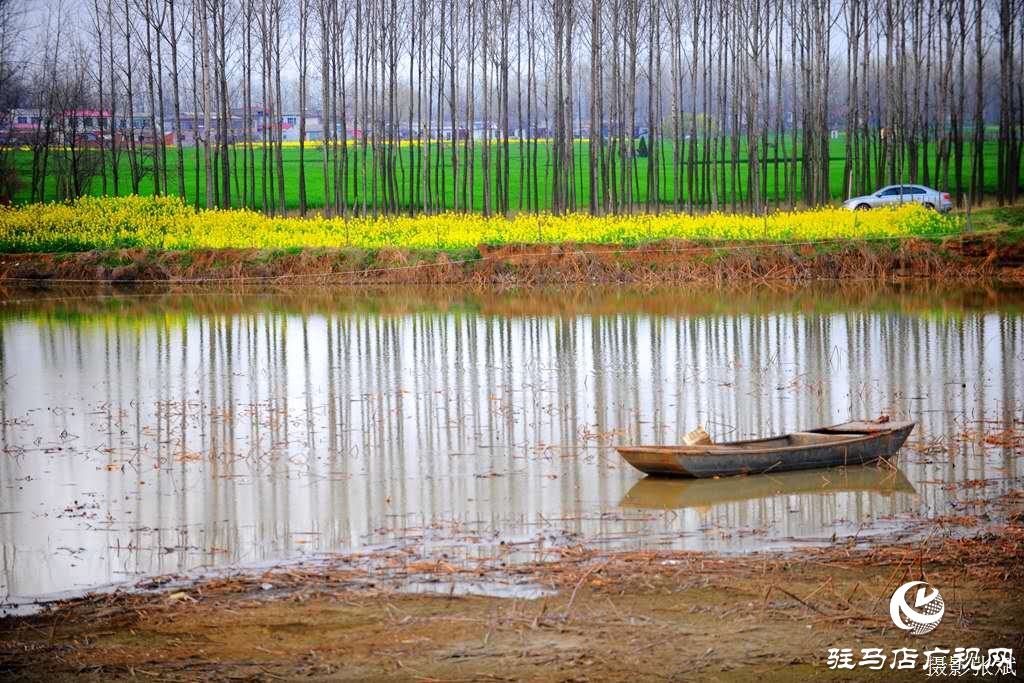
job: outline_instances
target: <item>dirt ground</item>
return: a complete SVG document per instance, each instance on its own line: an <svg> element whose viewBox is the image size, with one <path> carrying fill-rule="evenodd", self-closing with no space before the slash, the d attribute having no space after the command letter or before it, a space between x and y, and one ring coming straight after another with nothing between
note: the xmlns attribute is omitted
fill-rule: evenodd
<svg viewBox="0 0 1024 683"><path fill-rule="evenodd" d="M732 556L671 552L604 553L567 547L559 560L496 570L451 567L444 560L408 569L437 590L432 594L411 594L359 572L328 568L282 568L266 574L223 578L153 592L98 595L62 604L34 616L0 620L0 678L11 680L115 679L506 681L701 680L720 681L872 678L890 680L921 680L923 656L916 669L906 670L831 670L826 666L829 647L863 648L897 648L1012 647L1017 658L1024 647L1024 529L1024 497L1017 493L1008 522L965 539L953 534L941 519L927 539L908 544L877 544L863 549L837 546L788 554ZM939 589L947 607L944 619L933 633L918 638L894 627L889 615L889 600L896 585L923 578ZM534 599L458 596L456 589L497 580L526 582L546 590L547 596Z"/></svg>

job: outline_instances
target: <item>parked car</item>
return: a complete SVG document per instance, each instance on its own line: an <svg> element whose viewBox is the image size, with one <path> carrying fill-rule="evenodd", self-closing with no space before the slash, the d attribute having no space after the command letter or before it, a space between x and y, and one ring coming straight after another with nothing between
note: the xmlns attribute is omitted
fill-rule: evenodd
<svg viewBox="0 0 1024 683"><path fill-rule="evenodd" d="M953 205L950 194L933 189L923 185L892 185L881 188L877 193L852 198L844 202L843 206L851 210L863 210L912 202L922 204L926 207L945 213L952 209Z"/></svg>

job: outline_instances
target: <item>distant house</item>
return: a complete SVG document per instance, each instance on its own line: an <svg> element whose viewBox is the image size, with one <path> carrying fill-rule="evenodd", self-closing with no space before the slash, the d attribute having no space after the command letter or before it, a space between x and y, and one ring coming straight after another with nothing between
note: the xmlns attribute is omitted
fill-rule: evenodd
<svg viewBox="0 0 1024 683"><path fill-rule="evenodd" d="M176 145L175 134L180 124L182 144L191 145L204 140L205 116L202 112L182 112L177 120L172 113L165 112L164 120L157 122L158 131L152 131L148 112L136 112L130 121L124 112L118 111L116 136L119 142L127 142L131 136L139 144L152 144L160 134L168 145ZM64 112L51 118L51 123L56 135L69 128L75 129L77 135L88 141L99 141L102 132L103 139L110 139L113 121L110 112L84 109ZM255 143L261 141L265 133L270 133L273 139L279 129L284 141L297 142L299 138L301 113L288 111L279 117L270 116L261 106L250 108L251 134ZM46 125L46 116L38 109L17 109L12 112L7 132L13 136L27 141ZM246 136L245 109L231 109L228 124L228 143L243 142ZM320 112L306 113L306 142L319 142L325 138L325 125ZM210 143L220 144L221 127L219 114L210 113ZM347 140L360 140L364 132L357 128L348 128ZM335 126L335 137L340 139L341 127L339 122Z"/></svg>
<svg viewBox="0 0 1024 683"><path fill-rule="evenodd" d="M441 127L438 134L440 139L446 141L461 141L468 140L469 136L469 129L464 126L456 126L446 125Z"/></svg>
<svg viewBox="0 0 1024 683"><path fill-rule="evenodd" d="M11 121L8 132L13 138L28 142L40 131L49 125L51 132L57 139L67 142L72 135L79 143L90 144L98 144L101 139L110 140L115 119L110 112L88 109L67 110L48 114L37 108L22 108L13 110L10 117ZM138 112L129 119L125 113L119 112L116 118L116 134L118 141L127 141L130 137L143 144L151 143L160 131L155 132L151 130L148 113Z"/></svg>
<svg viewBox="0 0 1024 683"><path fill-rule="evenodd" d="M297 142L299 137L301 114L297 112L287 112L278 117L267 111L259 104L249 110L252 142L259 143L267 134L270 139L275 141L279 130L283 141L290 142ZM197 138L202 141L205 122L203 112L189 112L181 115L180 122L183 143L187 145L195 144ZM245 109L237 107L230 112L229 135L228 143L237 143L245 141L246 134ZM306 142L318 142L324 140L325 126L320 112L311 111L306 113ZM220 128L218 115L212 113L210 117L211 135L211 143L219 143L218 136ZM168 116L164 122L164 129L173 132L175 128L174 116ZM363 133L359 129L348 129L348 139L360 139ZM339 123L336 127L335 135L340 137L341 128Z"/></svg>
<svg viewBox="0 0 1024 683"><path fill-rule="evenodd" d="M349 141L357 141L362 139L364 134L362 129L348 127L350 128L345 129L345 138ZM342 127L340 121L337 121L333 127L332 142L335 140L340 141L342 136Z"/></svg>
<svg viewBox="0 0 1024 683"><path fill-rule="evenodd" d="M510 131L510 137L515 138L521 137L528 140L548 138L552 136L552 132L548 127L540 125L535 125L531 128L526 126Z"/></svg>
<svg viewBox="0 0 1024 683"><path fill-rule="evenodd" d="M482 140L486 138L492 140L500 138L500 129L495 123L477 120L473 122L471 130L464 125L457 124L453 126L450 124L445 124L439 127L432 127L432 132L436 130L436 134L442 140L451 141L453 138L458 141L466 141L471 134L474 140Z"/></svg>
<svg viewBox="0 0 1024 683"><path fill-rule="evenodd" d="M323 141L324 133L324 125L319 112L307 112L305 119L305 142ZM284 113L281 118L282 137L284 141L295 142L299 141L301 113Z"/></svg>
<svg viewBox="0 0 1024 683"><path fill-rule="evenodd" d="M205 128L205 118L202 113L190 112L185 112L180 115L181 136L183 145L193 145L198 141L202 142ZM230 143L242 140L244 136L244 123L242 113L230 112L229 117L228 132L228 142ZM211 144L219 144L220 124L220 117L216 115L210 115L211 134L210 139ZM170 132L170 144L174 144L174 132L176 128L176 122L173 116L164 119L163 128Z"/></svg>
<svg viewBox="0 0 1024 683"><path fill-rule="evenodd" d="M494 122L474 121L472 133L475 140L483 140L485 137L492 140L500 138L500 129Z"/></svg>
<svg viewBox="0 0 1024 683"><path fill-rule="evenodd" d="M42 117L39 109L16 109L12 111L10 131L36 131L42 124Z"/></svg>

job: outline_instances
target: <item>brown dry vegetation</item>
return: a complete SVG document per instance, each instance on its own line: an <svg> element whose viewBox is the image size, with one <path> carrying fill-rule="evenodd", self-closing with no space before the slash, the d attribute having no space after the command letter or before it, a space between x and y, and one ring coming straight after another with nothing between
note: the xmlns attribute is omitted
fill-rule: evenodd
<svg viewBox="0 0 1024 683"><path fill-rule="evenodd" d="M1024 242L1013 231L991 231L937 240L913 238L893 243L831 243L813 246L778 243L725 243L701 244L683 241L666 241L630 247L591 244L513 245L456 252L388 248L372 251L349 249L309 249L296 252L241 249L177 251L126 250L59 254L0 255L0 283L106 282L115 283L258 282L284 284L467 284L507 286L586 283L678 283L683 282L792 281L819 279L883 279L907 277L960 279L989 278L1024 281Z"/></svg>

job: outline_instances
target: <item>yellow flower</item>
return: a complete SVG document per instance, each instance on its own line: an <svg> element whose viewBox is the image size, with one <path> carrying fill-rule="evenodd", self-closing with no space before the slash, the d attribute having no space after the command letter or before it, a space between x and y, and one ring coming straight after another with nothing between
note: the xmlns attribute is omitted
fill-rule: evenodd
<svg viewBox="0 0 1024 683"><path fill-rule="evenodd" d="M729 215L718 213L704 215L668 214L594 217L582 214L520 214L511 218L449 213L436 215L326 218L319 214L311 218L270 217L248 210L194 210L176 197L130 197L114 198L83 198L71 204L53 203L0 208L0 250L7 252L52 252L135 247L161 249L221 248L386 247L465 249L483 244L583 242L590 243L632 244L669 239L704 240L756 240L812 242L853 239L878 239L949 234L960 229L960 220L914 205L857 213L835 208L773 213L766 216Z"/></svg>

